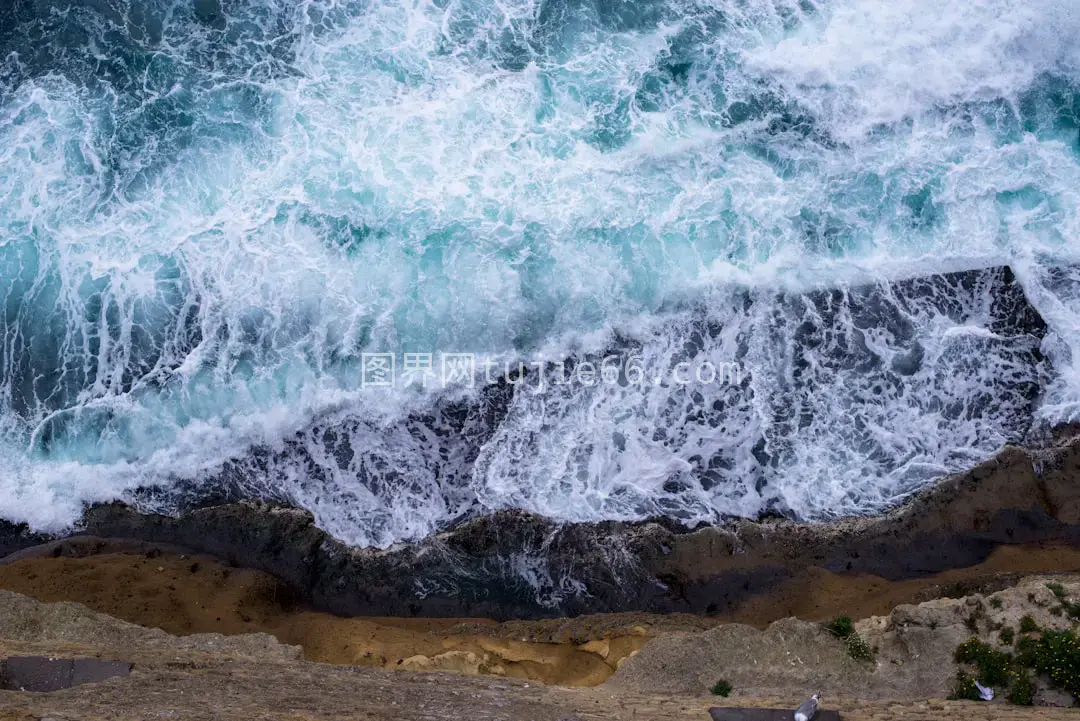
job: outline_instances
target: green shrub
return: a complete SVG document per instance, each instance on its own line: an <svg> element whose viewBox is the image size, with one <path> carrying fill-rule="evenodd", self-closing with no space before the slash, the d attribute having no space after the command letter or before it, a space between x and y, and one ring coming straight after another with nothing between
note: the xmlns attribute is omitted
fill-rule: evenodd
<svg viewBox="0 0 1080 721"><path fill-rule="evenodd" d="M846 645L848 653L853 659L860 660L871 660L875 657L873 650L865 640L857 633L851 633L846 639Z"/></svg>
<svg viewBox="0 0 1080 721"><path fill-rule="evenodd" d="M1032 668L1035 666L1038 646L1038 641L1032 637L1026 636L1022 636L1018 638L1015 646L1016 650L1016 661L1021 667Z"/></svg>
<svg viewBox="0 0 1080 721"><path fill-rule="evenodd" d="M972 637L960 644L955 651L954 656L957 663L977 664L979 660L985 652L990 650L989 646L981 641L976 637Z"/></svg>
<svg viewBox="0 0 1080 721"><path fill-rule="evenodd" d="M1000 652L973 636L956 648L955 659L958 663L975 665L978 669L977 679L986 686L1006 686L1011 679L1013 659L1011 654Z"/></svg>
<svg viewBox="0 0 1080 721"><path fill-rule="evenodd" d="M1080 641L1074 631L1046 631L1037 639L1026 635L1016 638L1016 656L998 651L974 636L958 646L954 655L956 663L974 665L978 669L974 675L963 669L958 671L950 698L975 700L979 698L975 680L989 687L1008 687L1007 701L1020 705L1032 705L1035 688L1034 683L1026 668L1033 668L1036 673L1047 678L1051 686L1067 691L1080 699Z"/></svg>
<svg viewBox="0 0 1080 721"><path fill-rule="evenodd" d="M848 616L838 616L827 623L826 628L836 635L842 638L848 638L854 631L853 620Z"/></svg>
<svg viewBox="0 0 1080 721"><path fill-rule="evenodd" d="M1080 620L1080 602L1072 603L1064 602L1062 608L1069 617L1076 620Z"/></svg>
<svg viewBox="0 0 1080 721"><path fill-rule="evenodd" d="M1019 629L1021 633L1030 633L1039 631L1039 628L1031 615L1025 615L1020 620Z"/></svg>
<svg viewBox="0 0 1080 721"><path fill-rule="evenodd" d="M732 685L727 680L721 679L716 682L711 689L712 694L723 697L728 697L732 690Z"/></svg>
<svg viewBox="0 0 1080 721"><path fill-rule="evenodd" d="M1059 599L1064 599L1067 595L1064 588L1062 584L1054 582L1049 582L1045 584L1048 589Z"/></svg>
<svg viewBox="0 0 1080 721"><path fill-rule="evenodd" d="M1012 684L1006 697L1006 700L1016 705L1027 706L1032 706L1035 692L1035 686L1029 675L1025 672L1017 675Z"/></svg>
<svg viewBox="0 0 1080 721"><path fill-rule="evenodd" d="M997 596L993 596L988 599L988 601L992 608L996 609L1000 609L1003 604L1002 600Z"/></svg>
<svg viewBox="0 0 1080 721"><path fill-rule="evenodd" d="M1075 633L1071 631L1047 631L1040 637L1035 654L1034 668L1040 674L1047 676L1052 686L1068 691L1076 696L1080 696L1080 644Z"/></svg>
<svg viewBox="0 0 1080 721"><path fill-rule="evenodd" d="M987 686L1007 686L1013 674L1011 670L1013 661L1012 655L995 650L991 650L983 656L978 664L979 672L978 677L980 682Z"/></svg>
<svg viewBox="0 0 1080 721"><path fill-rule="evenodd" d="M952 690L948 698L952 700L971 700L976 701L981 700L978 689L976 686L974 677L961 670L957 672Z"/></svg>
<svg viewBox="0 0 1080 721"><path fill-rule="evenodd" d="M1002 644L1007 645L1012 645L1015 635L1014 630L1010 627L1004 627L1000 630L999 637Z"/></svg>

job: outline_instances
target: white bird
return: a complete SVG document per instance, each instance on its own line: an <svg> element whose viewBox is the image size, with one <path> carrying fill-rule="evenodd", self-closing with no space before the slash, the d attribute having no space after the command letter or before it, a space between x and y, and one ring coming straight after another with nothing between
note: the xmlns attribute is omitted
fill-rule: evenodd
<svg viewBox="0 0 1080 721"><path fill-rule="evenodd" d="M819 694L814 694L811 698L801 703L794 713L794 721L810 721L816 716L818 709Z"/></svg>
<svg viewBox="0 0 1080 721"><path fill-rule="evenodd" d="M994 692L992 688L983 686L976 679L975 684L979 692L980 698L985 701L989 701L993 700L994 696Z"/></svg>

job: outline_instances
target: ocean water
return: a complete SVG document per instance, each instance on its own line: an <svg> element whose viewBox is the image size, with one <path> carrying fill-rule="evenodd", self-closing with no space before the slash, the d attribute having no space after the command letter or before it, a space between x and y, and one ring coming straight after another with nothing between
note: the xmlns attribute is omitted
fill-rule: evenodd
<svg viewBox="0 0 1080 721"><path fill-rule="evenodd" d="M427 536L468 516L519 507L560 520L638 519L660 515L692 524L766 513L816 520L880 511L941 476L964 468L1055 423L1080 419L1080 10L1074 0L504 0L6 0L0 14L0 517L56 532L73 524L86 503L119 499L162 511L220 496L277 498L311 509L322 527L350 543L381 546ZM546 372L565 377L610 356L619 369L596 380L539 384ZM472 383L442 383L445 354L473 354ZM366 354L391 354L395 386L374 385ZM430 353L437 378L403 377L407 356L422 366Z"/></svg>

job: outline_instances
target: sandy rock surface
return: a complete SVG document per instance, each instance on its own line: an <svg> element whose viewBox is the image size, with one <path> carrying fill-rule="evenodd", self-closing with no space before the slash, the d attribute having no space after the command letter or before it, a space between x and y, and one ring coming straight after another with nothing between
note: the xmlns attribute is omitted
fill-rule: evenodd
<svg viewBox="0 0 1080 721"><path fill-rule="evenodd" d="M1055 610L1061 605L1047 583L1059 583L1067 598L1080 599L1080 577L1065 575L1027 577L1016 586L990 594L937 599L919 604L902 604L886 616L875 616L855 623L856 632L876 651L873 660L854 661L843 641L819 624L791 618L777 621L764 630L738 624L722 625L701 633L673 633L660 636L624 662L605 687L687 695L710 687L721 678L733 684L733 697L769 695L779 689L805 689L828 696L847 695L870 699L914 700L948 696L957 670L954 655L956 647L974 635L1005 652L1012 649L1000 641L1000 630L1006 626L1018 633L1020 618L1029 614L1041 629L1062 630L1076 627L1077 623ZM1046 689L1043 698L1072 706L1075 700Z"/></svg>
<svg viewBox="0 0 1080 721"><path fill-rule="evenodd" d="M46 604L9 592L0 592L0 654L107 658L134 662L130 676L49 693L0 692L0 721L178 718L236 720L341 718L374 721L469 719L479 721L641 720L707 720L710 704L791 708L813 690L825 694L825 707L840 709L845 720L890 721L963 721L990 713L986 703L940 701L942 685L952 674L951 651L975 629L986 638L1028 613L1046 627L1066 627L1069 621L1051 611L1057 601L1046 583L1052 579L1070 594L1080 595L1080 577L1060 576L1027 578L1017 586L990 594L900 606L887 616L861 620L855 628L879 649L875 661L855 661L846 652L843 643L817 623L785 618L762 630L743 624L721 624L705 630L663 632L622 660L610 681L592 688L569 688L485 675L430 673L447 669L476 674L479 655L450 650L442 657L416 654L392 670L358 666L320 664L302 660L298 646L283 644L266 634L195 634L179 637L114 619L73 603ZM993 717L1005 721L1076 718L1077 710L1064 708L1024 708L994 703ZM724 677L736 688L728 700L706 695L709 685ZM596 657L613 654L611 639L585 641ZM1044 692L1042 702L1066 702Z"/></svg>
<svg viewBox="0 0 1080 721"><path fill-rule="evenodd" d="M368 721L445 721L452 718L473 721L558 721L572 718L581 721L708 721L708 707L719 699L700 694L658 693L615 685L571 689L486 676L394 671L351 666L318 664L294 659L295 651L262 637L235 637L227 641L202 635L182 638L136 628L70 604L43 604L8 593L0 598L6 611L0 615L0 638L36 637L34 641L0 640L0 655L38 655L121 659L135 662L131 675L50 693L0 692L0 721L74 721L172 719L199 721L296 721L312 719L352 719ZM987 712L984 704L930 700L913 702L875 701L848 696L827 698L826 707L839 709L846 721L964 721ZM1076 713L1065 709L1000 707L994 717L1003 721L1072 719ZM742 706L793 707L802 696L790 690L761 697L740 696L727 701ZM649 677L640 666L635 673L641 686L661 686L663 680ZM667 676L701 660L685 657L679 666L660 671ZM777 623L777 631L790 626Z"/></svg>

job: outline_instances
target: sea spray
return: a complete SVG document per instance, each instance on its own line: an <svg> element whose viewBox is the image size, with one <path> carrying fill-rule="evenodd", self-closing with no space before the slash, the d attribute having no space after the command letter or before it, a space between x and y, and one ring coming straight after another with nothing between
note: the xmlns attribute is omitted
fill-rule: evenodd
<svg viewBox="0 0 1080 721"><path fill-rule="evenodd" d="M949 8L928 0L804 2L298 2L284 0L17 2L0 9L0 272L6 297L0 351L0 439L6 461L0 516L56 531L76 520L83 503L120 498L162 510L221 493L277 498L304 506L340 539L379 546L424 536L470 515L511 506L570 521L666 515L690 524L769 511L813 520L878 511L928 483L1026 437L1033 425L1076 419L1080 390L1073 353L1079 341L1077 265L1080 103L1076 13L1069 2L985 0ZM636 354L656 383L551 386L539 395L505 380L466 387L365 388L364 354L471 354L513 364L537 359L574 364ZM681 384L670 381L675 365L707 363L746 368L738 384Z"/></svg>

